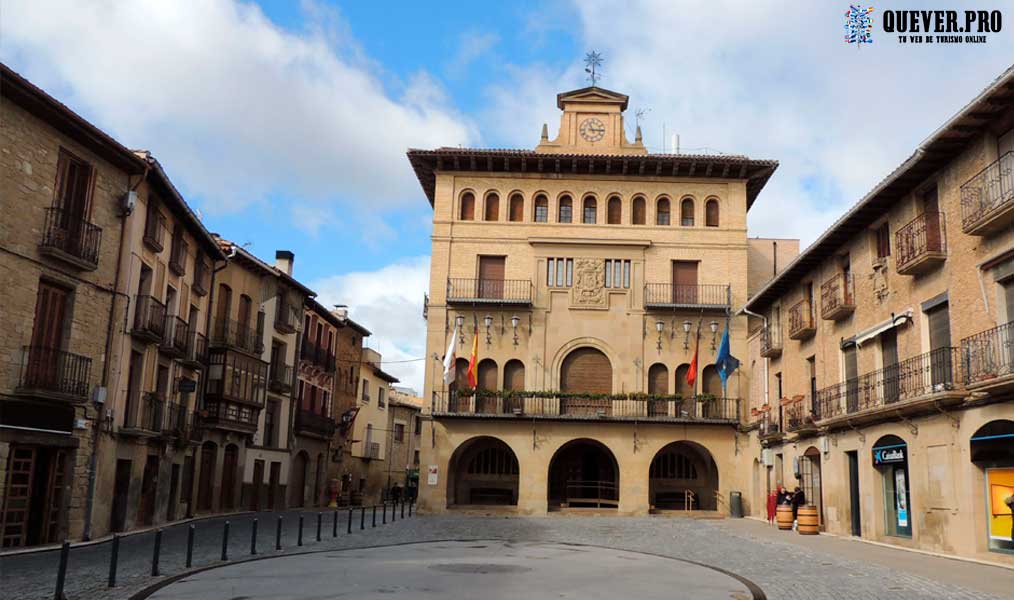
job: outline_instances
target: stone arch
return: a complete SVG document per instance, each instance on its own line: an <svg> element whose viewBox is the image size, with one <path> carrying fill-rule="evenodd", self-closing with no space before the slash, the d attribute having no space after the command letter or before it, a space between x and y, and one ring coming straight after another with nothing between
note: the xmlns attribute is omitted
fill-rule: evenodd
<svg viewBox="0 0 1014 600"><path fill-rule="evenodd" d="M593 194L586 194L582 200L581 224L597 224L597 197Z"/></svg>
<svg viewBox="0 0 1014 600"><path fill-rule="evenodd" d="M550 509L576 507L617 508L619 503L620 477L619 466L614 454L606 445L599 441L587 438L579 438L565 443L557 449L550 461L548 469L547 503Z"/></svg>
<svg viewBox="0 0 1014 600"><path fill-rule="evenodd" d="M799 458L800 474L799 482L807 505L817 506L822 524L822 494L821 453L815 446L809 446Z"/></svg>
<svg viewBox="0 0 1014 600"><path fill-rule="evenodd" d="M661 225L665 226L671 224L671 204L669 198L665 196L661 196L656 201L656 225Z"/></svg>
<svg viewBox="0 0 1014 600"><path fill-rule="evenodd" d="M717 495L719 487L719 474L717 465L710 451L701 444L687 440L673 441L660 449L653 457L649 471L649 501L654 510L717 510Z"/></svg>
<svg viewBox="0 0 1014 600"><path fill-rule="evenodd" d="M704 367L701 374L701 393L708 394L718 397L722 397L722 390L721 379L718 373L717 367L713 364Z"/></svg>
<svg viewBox="0 0 1014 600"><path fill-rule="evenodd" d="M454 450L448 464L447 498L448 506L461 505L517 505L520 475L520 468L516 453L507 443L498 438L490 436L478 436L465 441Z"/></svg>
<svg viewBox="0 0 1014 600"><path fill-rule="evenodd" d="M720 223L720 212L719 201L715 198L710 198L706 201L705 210L705 225L708 227L719 227Z"/></svg>
<svg viewBox="0 0 1014 600"><path fill-rule="evenodd" d="M633 198L631 212L631 223L635 225L646 225L646 201L644 195L638 195Z"/></svg>
<svg viewBox="0 0 1014 600"><path fill-rule="evenodd" d="M557 223L574 223L573 206L573 195L567 192L564 192L559 195L557 199Z"/></svg>
<svg viewBox="0 0 1014 600"><path fill-rule="evenodd" d="M667 366L662 363L653 363L648 371L648 394L668 394L669 385L669 372Z"/></svg>
<svg viewBox="0 0 1014 600"><path fill-rule="evenodd" d="M534 194L532 218L533 222L549 222L549 204L548 195L544 192L541 191Z"/></svg>
<svg viewBox="0 0 1014 600"><path fill-rule="evenodd" d="M582 392L602 394L612 393L612 367L610 359L602 350L589 346L582 346L567 353L560 366L560 390L566 392Z"/></svg>
<svg viewBox="0 0 1014 600"><path fill-rule="evenodd" d="M478 363L477 368L477 389L489 391L496 391L498 388L498 366L495 360L491 358L485 358Z"/></svg>
<svg viewBox="0 0 1014 600"><path fill-rule="evenodd" d="M515 191L510 194L508 217L508 221L513 222L520 222L524 221L524 197L521 192Z"/></svg>
<svg viewBox="0 0 1014 600"><path fill-rule="evenodd" d="M680 202L680 225L683 226L690 227L694 226L695 219L694 200L692 197L686 196Z"/></svg>
<svg viewBox="0 0 1014 600"><path fill-rule="evenodd" d="M505 363L503 371L503 389L511 391L523 391L525 388L525 365L520 359L510 359Z"/></svg>
<svg viewBox="0 0 1014 600"><path fill-rule="evenodd" d="M551 365L550 371L555 379L553 383L553 388L558 389L562 389L562 383L560 377L564 360L569 356L572 351L584 347L590 347L598 350L608 358L610 365L618 364L617 355L615 351L605 342L598 338L585 336L583 337L575 338L560 346L554 355ZM617 382L613 380L613 388Z"/></svg>
<svg viewBox="0 0 1014 600"><path fill-rule="evenodd" d="M675 371L675 392L684 397L691 397L694 393L693 387L688 384L686 379L690 365L687 363L683 363L678 366Z"/></svg>

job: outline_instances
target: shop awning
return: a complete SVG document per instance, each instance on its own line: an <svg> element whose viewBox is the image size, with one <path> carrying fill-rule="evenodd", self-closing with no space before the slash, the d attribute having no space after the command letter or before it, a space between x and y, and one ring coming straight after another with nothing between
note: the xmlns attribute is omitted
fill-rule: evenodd
<svg viewBox="0 0 1014 600"><path fill-rule="evenodd" d="M990 422L978 429L970 440L971 451L970 455L973 463L996 463L1014 465L1014 421L1002 419Z"/></svg>
<svg viewBox="0 0 1014 600"><path fill-rule="evenodd" d="M892 318L886 320L857 334L854 340L856 345L861 347L864 342L876 337L884 332L900 325L907 321L912 320L913 314L913 309L909 308L901 313L893 315Z"/></svg>

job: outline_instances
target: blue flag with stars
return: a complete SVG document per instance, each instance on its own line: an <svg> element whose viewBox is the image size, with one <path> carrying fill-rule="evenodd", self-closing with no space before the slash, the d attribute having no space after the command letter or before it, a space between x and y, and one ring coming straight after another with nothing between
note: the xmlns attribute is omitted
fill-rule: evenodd
<svg viewBox="0 0 1014 600"><path fill-rule="evenodd" d="M726 327L716 357L715 365L722 382L723 395L725 395L726 386L728 377L739 367L740 361L731 355L729 333L729 321L727 320Z"/></svg>

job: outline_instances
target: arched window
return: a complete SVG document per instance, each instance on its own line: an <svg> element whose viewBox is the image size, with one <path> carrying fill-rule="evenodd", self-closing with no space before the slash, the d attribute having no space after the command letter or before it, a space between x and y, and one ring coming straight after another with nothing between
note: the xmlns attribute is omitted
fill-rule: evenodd
<svg viewBox="0 0 1014 600"><path fill-rule="evenodd" d="M525 388L525 368L523 363L517 359L511 359L504 365L503 389L513 391L523 391Z"/></svg>
<svg viewBox="0 0 1014 600"><path fill-rule="evenodd" d="M544 194L540 194L535 197L533 219L534 221L543 223L548 222L548 199Z"/></svg>
<svg viewBox="0 0 1014 600"><path fill-rule="evenodd" d="M694 226L694 203L692 199L688 198L684 198L681 203L680 214L680 224L683 226L690 227Z"/></svg>
<svg viewBox="0 0 1014 600"><path fill-rule="evenodd" d="M596 224L597 203L594 197L589 196L584 198L583 204L582 221L585 224Z"/></svg>
<svg viewBox="0 0 1014 600"><path fill-rule="evenodd" d="M514 222L519 222L523 221L524 213L524 200L521 194L513 194L510 199L509 210L509 221Z"/></svg>
<svg viewBox="0 0 1014 600"><path fill-rule="evenodd" d="M670 225L670 204L668 198L661 198L657 200L656 221L656 225Z"/></svg>
<svg viewBox="0 0 1014 600"><path fill-rule="evenodd" d="M715 365L707 365L702 372L701 380L702 392L708 394L720 397L722 393L721 379Z"/></svg>
<svg viewBox="0 0 1014 600"><path fill-rule="evenodd" d="M706 227L719 227L719 203L717 199L709 199L706 204Z"/></svg>
<svg viewBox="0 0 1014 600"><path fill-rule="evenodd" d="M499 196L495 193L488 193L485 200L484 217L484 221L497 221L499 213Z"/></svg>
<svg viewBox="0 0 1014 600"><path fill-rule="evenodd" d="M675 379L676 393L684 397L688 397L693 395L693 388L687 383L687 375L689 371L689 364L684 363L678 366L675 373Z"/></svg>
<svg viewBox="0 0 1014 600"><path fill-rule="evenodd" d="M621 219L622 207L620 198L616 196L612 196L608 201L607 208L607 224L621 224Z"/></svg>
<svg viewBox="0 0 1014 600"><path fill-rule="evenodd" d="M646 205L644 197L638 196L633 199L632 208L632 223L635 225L642 225L646 224Z"/></svg>
<svg viewBox="0 0 1014 600"><path fill-rule="evenodd" d="M498 375L496 362L492 359L487 358L479 362L477 369L477 388L483 390L492 391L496 391L498 387L497 384Z"/></svg>
<svg viewBox="0 0 1014 600"><path fill-rule="evenodd" d="M558 221L560 223L571 223L573 219L572 211L573 212L572 198L568 195L562 195L559 200Z"/></svg>
<svg viewBox="0 0 1014 600"><path fill-rule="evenodd" d="M465 192L461 197L459 211L459 220L474 220L475 198L471 192Z"/></svg>
<svg viewBox="0 0 1014 600"><path fill-rule="evenodd" d="M612 394L612 372L611 363L608 357L598 349L590 347L581 347L570 352L563 361L560 370L560 390L566 392L576 392L598 394ZM587 408L592 405L583 405Z"/></svg>
<svg viewBox="0 0 1014 600"><path fill-rule="evenodd" d="M649 368L648 377L648 393L663 395L668 394L668 369L663 363L655 363Z"/></svg>

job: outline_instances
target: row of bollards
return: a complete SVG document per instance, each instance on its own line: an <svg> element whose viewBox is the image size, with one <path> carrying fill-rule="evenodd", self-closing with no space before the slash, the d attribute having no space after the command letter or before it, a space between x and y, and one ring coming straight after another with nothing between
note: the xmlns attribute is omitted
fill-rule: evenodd
<svg viewBox="0 0 1014 600"><path fill-rule="evenodd" d="M64 590L71 543L66 541L61 545L54 600L65 600ZM111 550L107 584L109 588L116 587L121 535L113 535L111 542ZM163 529L155 529L150 574L154 577L160 576L160 558L163 533ZM187 532L187 541L185 567L189 570L193 565L193 550L195 538L195 524L189 524ZM229 561L228 549L230 530L230 520L223 522L221 549L221 561ZM251 525L250 555L258 555L258 519L253 517ZM278 516L276 521L275 542L275 551L282 551L282 536L283 516ZM405 519L405 502L393 502L391 506L391 522L396 522L396 513L400 510L400 518ZM304 515L300 514L298 520L297 546L303 546ZM317 512L316 541L322 542L323 512ZM339 524L339 510L333 510L332 537L337 539ZM365 531L366 506L360 506L359 529ZM346 533L351 534L353 530L353 517L354 509L349 507ZM388 502L381 504L381 524L387 524ZM377 526L377 505L372 505L371 529ZM408 502L408 517L413 516L413 502Z"/></svg>

